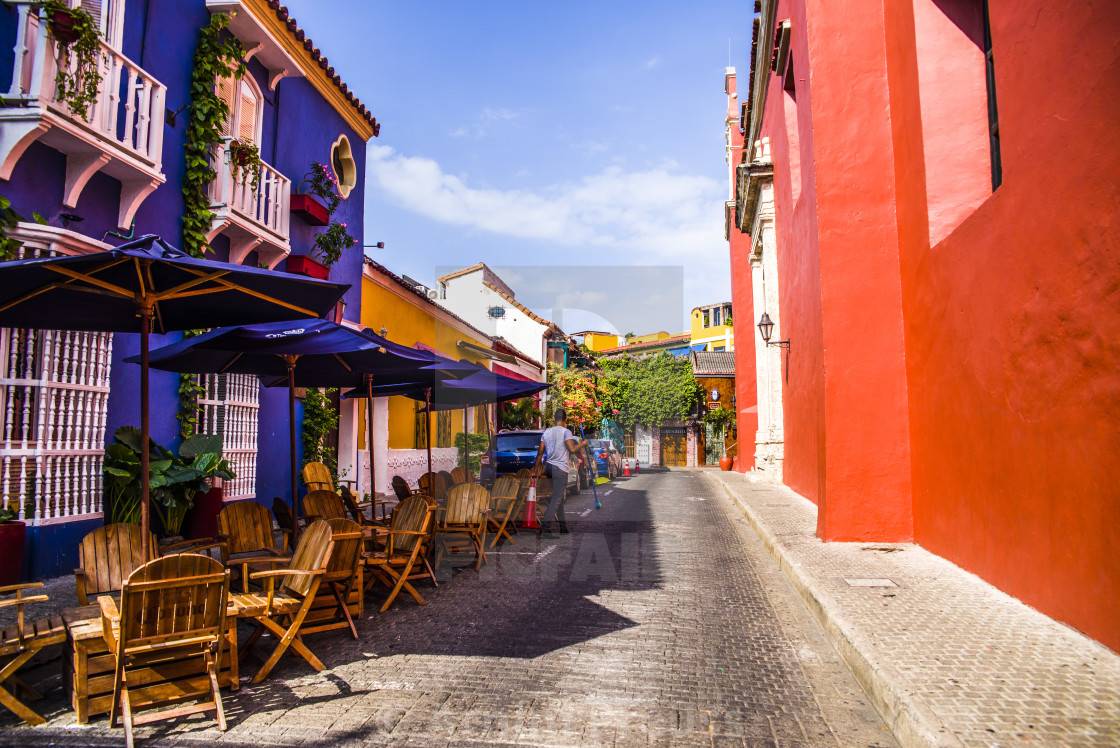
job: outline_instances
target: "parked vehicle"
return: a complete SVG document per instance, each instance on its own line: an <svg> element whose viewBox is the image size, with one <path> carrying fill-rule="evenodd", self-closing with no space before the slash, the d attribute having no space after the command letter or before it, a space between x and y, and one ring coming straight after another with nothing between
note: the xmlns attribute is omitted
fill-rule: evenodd
<svg viewBox="0 0 1120 748"><path fill-rule="evenodd" d="M494 448L492 452L494 464L490 465L490 454L483 455L481 472L483 476L490 474L497 476L515 473L521 468L532 469L543 430L500 431L494 438ZM583 487L590 484L586 468L579 457L570 453L569 458L568 487L569 493L579 493Z"/></svg>
<svg viewBox="0 0 1120 748"><path fill-rule="evenodd" d="M589 439L591 452L595 456L598 473L612 480L622 473L622 456L610 439Z"/></svg>

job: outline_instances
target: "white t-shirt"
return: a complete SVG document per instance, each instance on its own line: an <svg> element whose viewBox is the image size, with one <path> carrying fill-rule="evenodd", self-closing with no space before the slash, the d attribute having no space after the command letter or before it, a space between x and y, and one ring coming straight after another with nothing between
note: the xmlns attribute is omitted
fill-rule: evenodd
<svg viewBox="0 0 1120 748"><path fill-rule="evenodd" d="M541 440L545 447L545 461L553 466L553 469L567 473L569 469L569 452L566 444L566 440L573 440L574 436L570 430L565 427L553 426L543 432Z"/></svg>

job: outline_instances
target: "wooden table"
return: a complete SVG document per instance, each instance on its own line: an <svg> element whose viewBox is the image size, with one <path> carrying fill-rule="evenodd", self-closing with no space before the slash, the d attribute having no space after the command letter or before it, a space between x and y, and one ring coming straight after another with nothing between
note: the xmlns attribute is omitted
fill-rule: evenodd
<svg viewBox="0 0 1120 748"><path fill-rule="evenodd" d="M66 671L64 678L79 724L87 724L91 715L109 713L113 695L114 661L104 640L99 606L95 604L61 611L61 616L67 632L67 655L64 659ZM208 681L203 660L200 656L188 659L176 658L133 671L141 687L131 687L134 703L148 694L164 698L179 691L187 693L205 689ZM235 691L238 687L237 640L236 618L230 615L228 621L227 646L223 647L219 673L219 684Z"/></svg>

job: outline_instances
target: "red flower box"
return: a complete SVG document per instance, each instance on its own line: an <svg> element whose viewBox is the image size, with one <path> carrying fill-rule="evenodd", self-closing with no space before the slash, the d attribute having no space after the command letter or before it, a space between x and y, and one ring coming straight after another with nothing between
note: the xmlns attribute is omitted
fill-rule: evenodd
<svg viewBox="0 0 1120 748"><path fill-rule="evenodd" d="M330 219L330 215L325 207L314 196L303 194L297 194L291 196L291 213L299 217L311 226L328 226Z"/></svg>
<svg viewBox="0 0 1120 748"><path fill-rule="evenodd" d="M302 274L309 277L322 280L327 280L329 276L329 268L307 256L299 255L290 255L286 261L286 268L287 272L295 274Z"/></svg>

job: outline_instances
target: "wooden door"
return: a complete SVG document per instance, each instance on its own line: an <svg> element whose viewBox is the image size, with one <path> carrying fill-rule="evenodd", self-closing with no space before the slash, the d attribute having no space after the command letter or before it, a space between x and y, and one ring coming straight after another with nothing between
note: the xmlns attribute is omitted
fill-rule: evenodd
<svg viewBox="0 0 1120 748"><path fill-rule="evenodd" d="M662 428L660 440L661 464L665 467L686 467L687 461L686 430L682 428Z"/></svg>

